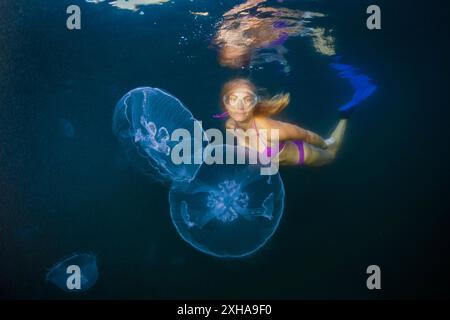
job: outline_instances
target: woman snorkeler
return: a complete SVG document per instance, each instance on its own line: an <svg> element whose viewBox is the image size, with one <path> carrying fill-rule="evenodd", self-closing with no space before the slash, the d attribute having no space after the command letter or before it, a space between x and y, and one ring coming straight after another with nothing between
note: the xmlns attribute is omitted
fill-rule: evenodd
<svg viewBox="0 0 450 320"><path fill-rule="evenodd" d="M289 103L290 99L289 94L281 94L268 99L259 99L256 93L256 86L250 81L239 77L224 84L221 94L222 98L221 103L226 112L222 115L228 115L230 119L226 120L226 129L240 129L244 131L251 129L256 130L257 140L257 145L249 145L247 141L240 141L238 136L238 143L243 144L260 152L266 152L272 159L277 158L280 165L295 165L322 166L333 161L341 145L347 123L348 114L342 114L342 118L329 138L325 140L317 134L293 124L275 120L270 117L281 112ZM263 129L267 132L274 129L278 130L279 136L279 141L273 142L260 133ZM272 154L274 143L278 143L278 155ZM267 133L267 137L272 136Z"/></svg>

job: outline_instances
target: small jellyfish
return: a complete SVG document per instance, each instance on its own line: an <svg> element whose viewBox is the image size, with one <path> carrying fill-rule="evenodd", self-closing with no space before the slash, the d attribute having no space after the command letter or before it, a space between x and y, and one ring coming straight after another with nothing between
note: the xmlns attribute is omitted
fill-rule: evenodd
<svg viewBox="0 0 450 320"><path fill-rule="evenodd" d="M113 131L127 154L134 164L147 174L158 180L167 181L189 181L193 179L202 162L195 159L196 150L201 150L204 134L201 124L195 119L190 111L177 99L166 92L157 88L143 87L132 90L123 96L116 106L113 121ZM177 144L187 142L192 150L189 161L184 160L182 164L173 161L172 154L176 149Z"/></svg>
<svg viewBox="0 0 450 320"><path fill-rule="evenodd" d="M88 253L76 253L67 258L66 258L52 266L46 276L46 280L52 283L59 288L65 291L72 292L83 292L93 287L97 280L98 276L98 269L95 255Z"/></svg>
<svg viewBox="0 0 450 320"><path fill-rule="evenodd" d="M261 175L261 166L254 164L209 164L205 162L201 167L195 179L189 184L174 183L169 194L170 210L172 221L181 237L195 248L205 253L219 257L242 257L254 253L266 243L276 231L283 212L284 202L284 186L279 174L269 176ZM239 146L222 146L225 152L238 152Z"/></svg>
<svg viewBox="0 0 450 320"><path fill-rule="evenodd" d="M44 234L39 226L29 226L24 228L23 228L18 231L18 236L21 240L29 242L32 241L37 241L35 240Z"/></svg>
<svg viewBox="0 0 450 320"><path fill-rule="evenodd" d="M75 130L73 124L68 120L64 118L60 118L62 119L59 119L58 124L60 129L65 136L70 139L73 139L75 135Z"/></svg>

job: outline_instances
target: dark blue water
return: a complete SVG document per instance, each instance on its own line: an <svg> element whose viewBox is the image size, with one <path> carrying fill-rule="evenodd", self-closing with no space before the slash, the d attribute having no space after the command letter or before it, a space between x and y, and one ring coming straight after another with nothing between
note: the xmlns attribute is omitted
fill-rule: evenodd
<svg viewBox="0 0 450 320"><path fill-rule="evenodd" d="M0 297L7 298L265 298L339 299L448 297L448 231L449 225L447 198L449 177L447 140L448 106L448 69L446 49L439 33L444 10L420 10L414 3L403 1L378 1L383 13L382 31L369 31L365 27L367 1L286 1L279 5L328 13L324 23L333 27L337 53L372 77L379 87L377 93L362 104L351 120L343 147L334 164L320 168L281 168L286 191L285 211L278 230L266 246L252 256L239 260L227 260L211 257L195 250L179 237L170 220L166 188L134 170L123 155L111 130L113 106L130 89L144 85L162 88L177 96L206 127L223 128L223 121L211 118L217 111L221 85L237 72L218 65L216 51L210 45L218 19L239 1L181 1L143 8L144 15L114 8L105 3L96 5L79 1L37 1L0 3ZM292 103L280 117L327 136L337 121L337 108L347 102L352 93L350 86L329 67L329 58L316 54L308 38L293 38L286 41L291 72L287 76L274 67L252 72L251 77L259 85L274 93L281 90L291 93ZM95 252L100 275L95 286L84 294L70 294L44 283L46 272L59 260L74 252ZM75 2L82 8L82 30L67 31L65 9ZM382 268L382 291L367 291L365 269L373 263ZM209 11L209 16L195 18L189 11Z"/></svg>

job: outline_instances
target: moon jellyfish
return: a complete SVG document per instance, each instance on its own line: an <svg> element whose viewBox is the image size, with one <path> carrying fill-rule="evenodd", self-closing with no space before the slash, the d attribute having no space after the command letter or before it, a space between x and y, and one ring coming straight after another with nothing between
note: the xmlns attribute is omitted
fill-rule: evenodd
<svg viewBox="0 0 450 320"><path fill-rule="evenodd" d="M180 236L195 248L205 253L220 257L242 257L253 253L259 249L269 240L276 230L283 212L284 202L284 186L279 174L268 176L260 174L261 165L243 164L209 164L204 163L193 181L188 184L176 183L172 185L169 195L171 218ZM242 147L228 146L219 146L226 152L239 152Z"/></svg>
<svg viewBox="0 0 450 320"><path fill-rule="evenodd" d="M17 235L18 236L20 240L29 242L34 241L38 238L44 234L39 226L28 226L18 230Z"/></svg>
<svg viewBox="0 0 450 320"><path fill-rule="evenodd" d="M58 122L59 127L60 129L67 138L72 139L74 138L75 134L75 130L73 124L68 120L64 118L60 118Z"/></svg>
<svg viewBox="0 0 450 320"><path fill-rule="evenodd" d="M55 264L46 275L46 280L52 283L59 288L65 291L72 292L83 292L94 286L98 278L98 271L96 257L92 254L83 253L79 254L74 254L67 258Z"/></svg>
<svg viewBox="0 0 450 320"><path fill-rule="evenodd" d="M344 105L339 108L339 111L345 112L353 109L358 104L373 94L376 90L377 86L372 83L371 79L367 76L358 72L356 68L350 65L343 64L339 63L332 63L331 67L339 72L338 76L345 79L349 79L350 83L354 90L354 93L352 99Z"/></svg>
<svg viewBox="0 0 450 320"><path fill-rule="evenodd" d="M113 130L123 147L134 162L139 167L146 173L159 180L170 181L191 181L202 163L194 159L196 150L201 149L201 142L204 133L200 123L195 119L190 111L176 98L161 89L148 87L142 87L130 91L121 98L116 106L113 121ZM172 151L181 142L187 143L193 151L186 155L189 159L185 159L180 163L173 162ZM192 137L199 137L193 140Z"/></svg>

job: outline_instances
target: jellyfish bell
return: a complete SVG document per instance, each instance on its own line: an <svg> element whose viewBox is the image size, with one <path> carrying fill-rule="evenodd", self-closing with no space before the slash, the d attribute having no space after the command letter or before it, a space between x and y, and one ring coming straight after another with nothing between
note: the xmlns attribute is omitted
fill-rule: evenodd
<svg viewBox="0 0 450 320"><path fill-rule="evenodd" d="M204 133L200 122L195 119L192 114L178 99L161 89L148 87L141 87L132 90L125 94L116 105L113 120L113 131L127 154L131 158L131 162L145 173L160 181L189 181L193 179L201 164L195 157L199 154L198 150L202 148L202 140ZM184 145L188 143L192 151L183 155L183 163L177 163L172 160L173 150L185 138ZM184 137L178 133L185 132ZM179 135L174 138L174 134Z"/></svg>
<svg viewBox="0 0 450 320"><path fill-rule="evenodd" d="M58 121L58 124L60 129L66 138L73 139L75 136L75 129L73 125L69 120L64 118L60 118Z"/></svg>
<svg viewBox="0 0 450 320"><path fill-rule="evenodd" d="M205 159L196 176L189 184L179 183L173 183L169 194L170 212L173 224L182 238L195 248L212 256L235 258L247 256L255 252L265 245L275 232L282 216L284 205L284 186L279 174L271 175L261 175L261 164L252 164L247 161L239 165L237 161L230 163L217 163ZM215 147L226 153L232 153L238 155L246 152L244 147L225 145Z"/></svg>
<svg viewBox="0 0 450 320"><path fill-rule="evenodd" d="M46 281L67 292L85 292L94 286L98 278L98 270L96 256L91 253L75 253L61 260L52 266L46 276Z"/></svg>

